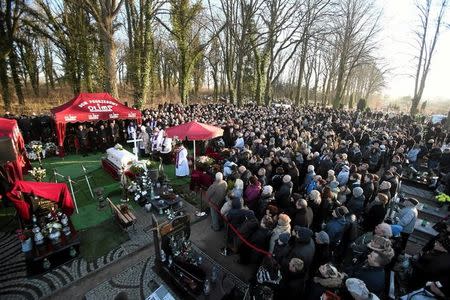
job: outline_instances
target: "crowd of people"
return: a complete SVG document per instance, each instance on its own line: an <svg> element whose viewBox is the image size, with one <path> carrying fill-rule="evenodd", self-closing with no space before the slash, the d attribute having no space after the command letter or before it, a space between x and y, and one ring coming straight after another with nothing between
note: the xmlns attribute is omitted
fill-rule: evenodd
<svg viewBox="0 0 450 300"><path fill-rule="evenodd" d="M142 140L139 147L144 156L165 150L168 155L172 150L172 141L165 137L164 129L193 120L222 127L224 136L211 141L206 145L223 158L223 164L214 168L214 182L207 191L210 208L212 230L221 231L225 225L234 227L238 233L228 229L228 247L239 255L241 264L257 264L253 293L259 299L303 298L308 299L386 299L390 272L404 255L408 240L418 217L418 199L398 197L399 179L406 168L416 170L424 167L444 193L450 194L450 136L444 125L413 119L407 115L376 112L347 111L322 108L261 107L249 105L240 108L224 104L192 105L186 107L170 104L143 111L144 118L141 127L130 121L89 126L85 130L81 124L75 132L83 154L91 151L90 145L104 147L136 137ZM421 293L444 299L450 296L450 226L443 221L438 235L428 243L411 263L412 274L408 287L411 291L424 288ZM94 132L99 136L91 142L89 132ZM103 143L96 143L99 137ZM243 237L249 244L242 242ZM402 199L398 205L396 199Z"/></svg>

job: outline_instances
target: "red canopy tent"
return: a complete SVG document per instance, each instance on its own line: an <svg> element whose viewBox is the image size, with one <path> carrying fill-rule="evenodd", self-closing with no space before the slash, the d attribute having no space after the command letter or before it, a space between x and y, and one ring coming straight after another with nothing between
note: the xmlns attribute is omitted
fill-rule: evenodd
<svg viewBox="0 0 450 300"><path fill-rule="evenodd" d="M4 137L8 138L12 140L12 144L13 150L15 153L16 160L12 161L8 161L4 166L6 173L7 179L10 183L14 183L17 180L23 180L23 171L27 171L30 167L30 164L26 154L25 146L24 141L17 124L17 121L13 119L0 118L0 137Z"/></svg>
<svg viewBox="0 0 450 300"><path fill-rule="evenodd" d="M223 135L223 129L218 127L202 123L195 121L190 122L186 123L166 129L166 133L168 137L176 137L181 140L187 139L188 140L194 141L194 170L195 168L195 155L196 157L195 141L200 140L206 140L215 138Z"/></svg>
<svg viewBox="0 0 450 300"><path fill-rule="evenodd" d="M70 101L60 106L53 108L51 112L56 124L58 146L62 147L64 143L66 127L66 123L89 122L102 120L121 119L136 119L139 124L142 120L142 115L140 111L136 109L130 108L124 105L107 93L80 93Z"/></svg>
<svg viewBox="0 0 450 300"><path fill-rule="evenodd" d="M7 193L8 198L11 200L16 208L21 219L27 222L31 220L30 209L30 204L23 200L20 193L29 193L58 203L64 213L69 216L73 213L75 206L69 191L65 183L32 182L17 180L15 183L11 191Z"/></svg>

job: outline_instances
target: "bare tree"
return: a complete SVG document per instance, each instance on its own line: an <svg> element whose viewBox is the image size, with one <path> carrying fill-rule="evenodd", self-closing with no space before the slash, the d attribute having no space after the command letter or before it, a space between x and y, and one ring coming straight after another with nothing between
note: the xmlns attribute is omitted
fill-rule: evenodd
<svg viewBox="0 0 450 300"><path fill-rule="evenodd" d="M337 70L337 77L335 89L335 94L333 102L333 107L337 108L341 105L341 101L345 94L348 82L355 67L362 63L370 57L375 47L375 38L376 34L379 30L379 20L381 12L377 11L374 6L372 1L358 0L345 0L340 2L339 7L341 13L336 16L335 23L335 30L337 38L335 46L339 49L339 62Z"/></svg>
<svg viewBox="0 0 450 300"><path fill-rule="evenodd" d="M106 70L105 86L107 91L111 93L113 97L118 97L117 78L116 46L114 38L114 34L116 27L114 24L115 19L118 14L124 0L120 0L118 4L115 0L79 0L83 6L92 16L95 20L99 31L99 36L103 46L104 61ZM78 0L69 0L78 3Z"/></svg>
<svg viewBox="0 0 450 300"><path fill-rule="evenodd" d="M448 0L440 0L439 6L436 19L433 25L431 18L432 18L433 2L432 0L424 0L425 3L418 3L416 6L419 13L420 22L420 26L416 33L418 40L418 51L419 53L417 61L417 67L415 75L414 93L411 101L410 114L414 116L417 112L418 105L422 97L426 81L435 49L443 22L443 18L448 4Z"/></svg>

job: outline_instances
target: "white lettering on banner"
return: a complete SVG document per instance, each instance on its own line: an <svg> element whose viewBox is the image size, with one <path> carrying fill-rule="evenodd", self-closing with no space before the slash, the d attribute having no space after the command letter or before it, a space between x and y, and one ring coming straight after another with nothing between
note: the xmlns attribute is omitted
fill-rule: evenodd
<svg viewBox="0 0 450 300"><path fill-rule="evenodd" d="M98 120L99 119L99 115L97 114L90 114L89 116L88 114L88 119L91 120Z"/></svg>
<svg viewBox="0 0 450 300"><path fill-rule="evenodd" d="M136 117L136 113L128 113L128 117L131 118L135 118Z"/></svg>
<svg viewBox="0 0 450 300"><path fill-rule="evenodd" d="M75 121L77 120L77 116L71 115L68 115L64 116L65 121L71 122L69 121Z"/></svg>
<svg viewBox="0 0 450 300"><path fill-rule="evenodd" d="M113 114L109 114L109 117L112 118L118 118L119 115L114 113Z"/></svg>
<svg viewBox="0 0 450 300"><path fill-rule="evenodd" d="M81 109L87 106L87 109L91 112L108 112L112 111L112 107L117 106L118 104L112 101L108 100L99 100L94 99L90 100L84 101L78 105Z"/></svg>

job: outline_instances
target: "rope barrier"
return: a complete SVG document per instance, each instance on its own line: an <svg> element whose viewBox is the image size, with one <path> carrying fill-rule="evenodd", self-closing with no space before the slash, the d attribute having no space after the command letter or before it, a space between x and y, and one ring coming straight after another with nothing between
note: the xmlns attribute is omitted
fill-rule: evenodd
<svg viewBox="0 0 450 300"><path fill-rule="evenodd" d="M265 250L261 249L254 245L250 242L240 233L238 229L235 228L232 224L228 222L227 218L221 214L220 210L216 204L212 202L209 198L205 199L207 200L211 207L215 210L228 226L236 235L240 240L250 248L257 252L266 256L271 257L272 255L273 254Z"/></svg>

